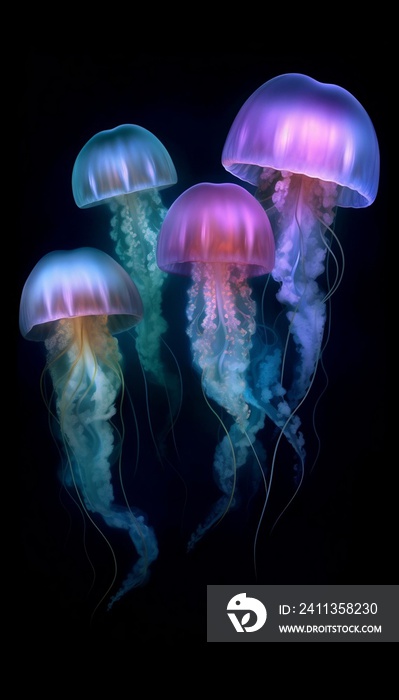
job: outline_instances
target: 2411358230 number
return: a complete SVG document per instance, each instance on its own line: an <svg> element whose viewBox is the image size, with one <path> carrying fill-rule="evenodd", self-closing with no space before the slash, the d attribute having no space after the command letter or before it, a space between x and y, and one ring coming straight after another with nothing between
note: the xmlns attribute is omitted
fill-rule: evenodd
<svg viewBox="0 0 399 700"><path fill-rule="evenodd" d="M300 603L298 612L302 615L311 614L330 614L334 615L338 614L359 615L377 614L378 607L376 603L362 603L358 602L352 603L340 603L331 602L327 603Z"/></svg>

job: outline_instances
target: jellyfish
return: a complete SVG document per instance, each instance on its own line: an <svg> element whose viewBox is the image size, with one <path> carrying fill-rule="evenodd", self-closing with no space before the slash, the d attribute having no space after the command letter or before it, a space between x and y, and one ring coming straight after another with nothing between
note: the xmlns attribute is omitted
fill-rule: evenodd
<svg viewBox="0 0 399 700"><path fill-rule="evenodd" d="M168 369L162 352L170 350L164 338L168 327L162 311L162 290L167 275L157 267L156 256L157 237L167 209L162 203L160 190L171 186L177 182L176 170L168 151L155 135L143 127L133 124L125 124L99 132L86 143L75 160L72 175L72 189L75 202L79 208L88 208L106 203L112 212L110 236L115 243L115 251L122 266L133 278L143 301L144 313L142 321L134 330L136 348L146 377L165 388L173 423L180 405L181 391L178 369L173 356L169 358L175 371Z"/></svg>
<svg viewBox="0 0 399 700"><path fill-rule="evenodd" d="M116 426L117 402L123 394L124 388L122 361L117 335L134 327L142 320L143 308L141 297L132 279L119 264L107 254L95 248L84 247L71 250L56 250L42 257L30 273L23 288L20 303L19 325L22 336L28 340L44 342L46 353L45 375L50 377L52 388L49 409L57 424L57 434L65 455L60 472L60 479L65 486L76 493L83 510L98 530L94 517L99 514L108 527L127 531L137 553L136 563L119 590L110 601L109 607L124 594L147 580L150 565L157 557L159 545L143 511L131 508L128 502L120 504L115 502L112 469L121 459L123 431ZM111 591L117 571L110 586Z"/></svg>
<svg viewBox="0 0 399 700"><path fill-rule="evenodd" d="M213 411L212 403L224 411L226 419L219 418L225 435L214 450L213 475L221 495L209 514L190 537L187 550L192 549L210 528L218 523L228 510L239 503L237 474L246 464L249 477L256 484L262 477L263 452L255 450L254 443L258 432L264 425L267 412L267 398L262 404L256 400L247 379L256 324L256 303L248 280L253 277L267 275L273 268L275 247L273 235L267 215L259 202L241 186L231 183L216 184L205 182L190 187L174 201L166 215L158 238L157 259L159 267L166 272L191 277L186 310L188 322L187 331L190 341L194 368L200 374L203 393ZM277 364L271 356L269 365L271 386L278 380Z"/></svg>
<svg viewBox="0 0 399 700"><path fill-rule="evenodd" d="M353 95L338 85L321 83L305 75L293 73L281 75L263 84L243 104L231 126L222 151L222 164L227 171L256 188L255 196L267 211L276 240L276 256L272 276L278 285L277 298L286 312L287 336L293 343L292 362L283 362L284 374L282 379L293 414L309 392L321 356L327 316L327 304L341 281L344 268L344 253L334 230L337 207L366 207L372 204L377 194L379 178L379 146L373 125L366 111ZM328 261L332 261L333 272L329 271ZM324 285L319 281L323 274Z"/></svg>

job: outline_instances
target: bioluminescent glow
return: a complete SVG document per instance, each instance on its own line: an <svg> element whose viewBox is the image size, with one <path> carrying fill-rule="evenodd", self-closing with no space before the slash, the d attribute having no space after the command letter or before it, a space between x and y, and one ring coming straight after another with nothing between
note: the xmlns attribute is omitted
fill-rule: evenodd
<svg viewBox="0 0 399 700"><path fill-rule="evenodd" d="M320 357L326 317L326 302L336 288L341 276L340 261L334 256L336 272L333 282L328 283L329 290L322 290L317 279L325 272L325 259L333 241L338 242L332 230L337 207L367 207L376 197L379 179L379 147L373 124L361 104L347 90L335 85L323 84L303 74L285 74L268 81L254 92L240 109L229 131L222 153L222 163L226 170L257 188L255 195L268 213L276 241L276 260L272 275L279 284L277 299L286 306L290 333L297 347L296 359L291 386L286 386L292 408L305 396Z"/></svg>
<svg viewBox="0 0 399 700"><path fill-rule="evenodd" d="M267 212L276 241L276 256L272 276L278 285L277 299L286 310L287 325L284 338L280 331L280 342L284 347L280 382L290 408L287 419L291 424L310 389L322 354L329 303L341 280L344 270L344 256L343 249L333 229L338 207L368 207L374 200L378 191L380 158L376 133L367 112L352 94L337 85L321 83L305 75L293 73L279 76L265 83L250 96L238 112L229 131L222 152L222 164L227 171L257 188L254 194ZM254 395L259 396L263 383L260 378ZM288 353L289 338L294 342L294 352ZM305 453L302 445L302 465Z"/></svg>
<svg viewBox="0 0 399 700"><path fill-rule="evenodd" d="M215 480L223 494L204 523L200 525L190 539L189 550L234 504L237 497L237 470L251 458L256 460L259 478L260 462L253 445L257 432L264 424L265 410L254 398L246 377L251 360L252 338L256 330L256 303L252 297L248 278L268 274L274 267L274 240L268 217L256 199L243 188L234 184L201 183L190 188L177 198L167 213L159 236L157 257L160 268L171 273L190 276L193 281L188 293L187 315L189 323L187 331L190 338L194 366L200 374L204 394L227 412L231 419L230 427L222 422L225 434L216 451L213 466Z"/></svg>
<svg viewBox="0 0 399 700"><path fill-rule="evenodd" d="M151 562L157 557L158 547L154 532L147 523L144 513L130 506L128 500L121 504L115 503L111 469L122 457L123 429L117 429L113 422L118 410L117 403L124 391L124 381L119 346L116 335L136 326L142 320L143 307L140 295L132 279L112 257L97 249L86 247L72 250L59 250L48 253L34 267L26 281L21 295L19 323L22 335L29 340L45 342L46 362L42 380L47 376L51 377L52 388L46 400L50 414L56 422L56 431L64 453L60 477L73 498L75 493L84 511L97 529L93 516L100 515L109 527L127 530L139 557L131 572L110 602L110 606L129 590L145 582Z"/></svg>
<svg viewBox="0 0 399 700"><path fill-rule="evenodd" d="M106 595L110 607L127 592L144 583L159 551L156 536L132 495L124 491L121 466L126 425L122 416L123 398L130 395L122 366L138 358L143 373L148 424L159 460L172 465L166 434L174 434L181 405L195 395L195 417L182 438L189 457L210 424L216 435L209 471L217 486L190 525L187 550L191 550L235 508L240 528L243 508L254 519L254 574L260 529L271 509L270 497L281 487L268 535L301 489L305 474L313 469L312 440L318 439L314 410L321 395L311 404L320 380L328 386L322 357L330 335L332 298L344 277L345 247L335 231L339 209L369 207L375 200L379 186L380 158L378 141L372 121L359 101L341 86L319 82L301 73L286 73L263 83L243 104L229 128L218 163L223 175L239 182L201 182L185 189L168 208L162 202L161 191L178 183L176 169L166 148L153 133L133 123L96 133L79 152L72 171L72 193L80 210L105 204L110 213L110 234L118 262L98 248L57 249L40 259L25 283L20 302L20 328L23 338L44 343L47 357L41 385L63 455L60 477L67 490L101 534L106 526L125 532L129 548L132 540L137 554L133 567L113 596L116 570ZM174 483L168 493L153 476L146 495L157 518L176 509ZM123 355L116 336L129 332L136 342ZM183 298L167 296L181 284L188 288L186 308L179 306ZM152 408L159 417L170 416L158 432L152 429ZM362 245L362 230L350 232L350 245ZM188 477L201 460L197 455L184 466ZM208 412L201 425L203 396ZM189 376L183 391L183 362ZM305 402L312 408L310 417L304 410Z"/></svg>
<svg viewBox="0 0 399 700"><path fill-rule="evenodd" d="M177 173L170 155L159 139L147 129L135 124L124 124L117 127L97 133L83 147L75 160L72 176L72 191L77 206L84 209L103 204L108 205L112 213L110 236L116 243L115 251L121 264L134 280L143 301L144 313L142 321L134 330L137 351L144 371L150 381L160 385L166 390L172 416L176 417L180 406L181 392L179 377L167 368L162 356L165 347L163 337L168 327L162 311L162 290L166 275L157 267L156 256L157 237L166 212L159 191L177 183Z"/></svg>

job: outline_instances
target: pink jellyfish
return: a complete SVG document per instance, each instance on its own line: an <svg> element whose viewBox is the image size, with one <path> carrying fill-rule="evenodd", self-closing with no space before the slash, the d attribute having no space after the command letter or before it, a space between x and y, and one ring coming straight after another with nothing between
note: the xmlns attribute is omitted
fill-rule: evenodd
<svg viewBox="0 0 399 700"><path fill-rule="evenodd" d="M305 75L295 73L278 76L259 87L241 107L229 131L222 153L222 163L226 170L257 188L255 196L261 201L268 214L276 240L276 258L272 276L280 286L276 297L287 309L288 337L292 337L297 351L288 395L291 407L295 410L308 392L320 358L326 318L326 302L337 288L343 273L343 252L332 228L337 207L366 207L372 204L376 196L379 182L379 146L373 125L366 111L353 95L337 85L321 83ZM326 270L327 252L336 264L332 282L326 279L326 292L319 287L318 279ZM341 263L332 251L332 242L339 246Z"/></svg>
<svg viewBox="0 0 399 700"><path fill-rule="evenodd" d="M243 188L235 184L202 183L189 188L174 201L165 217L158 240L157 257L159 267L166 272L191 276L192 284L188 293L187 315L189 322L187 332L190 338L194 367L200 373L204 396L213 401L227 413L226 423L221 421L225 434L216 449L213 468L215 480L221 492L220 498L203 524L199 525L191 537L188 548L192 548L212 526L220 520L230 507L236 504L237 469L245 465L250 456L257 459L254 444L257 432L263 427L266 411L253 396L247 375L251 360L252 339L256 331L256 303L252 297L248 279L267 274L273 269L275 248L273 235L267 215L257 200Z"/></svg>
<svg viewBox="0 0 399 700"><path fill-rule="evenodd" d="M109 607L127 591L145 581L150 563L157 557L158 549L155 536L141 512L132 510L128 504L117 505L114 500L111 467L121 459L123 431L116 427L117 401L124 388L121 355L116 335L135 326L142 320L143 306L138 290L131 278L115 260L105 253L94 248L85 247L72 250L60 250L51 252L40 259L31 272L22 290L19 320L21 334L28 340L44 342L47 355L45 371L49 373L53 387L49 404L50 413L56 420L65 458L61 476L64 484L76 491L80 504L93 523L90 513L99 514L110 527L127 530L138 554L138 559L121 588L110 602Z"/></svg>
<svg viewBox="0 0 399 700"><path fill-rule="evenodd" d="M164 345L163 336L167 330L167 323L162 313L162 290L166 275L156 264L156 249L158 233L167 210L161 201L160 190L171 186L177 182L177 174L172 160L166 148L155 135L143 127L133 124L125 124L97 133L82 148L75 161L72 176L72 192L78 208L88 208L104 204L108 205L112 213L110 236L116 242L116 253L121 264L133 278L143 301L144 311L143 320L135 330L136 348L144 371L148 377L165 388L173 406L172 413L176 413L180 398L180 383L166 368L162 352Z"/></svg>

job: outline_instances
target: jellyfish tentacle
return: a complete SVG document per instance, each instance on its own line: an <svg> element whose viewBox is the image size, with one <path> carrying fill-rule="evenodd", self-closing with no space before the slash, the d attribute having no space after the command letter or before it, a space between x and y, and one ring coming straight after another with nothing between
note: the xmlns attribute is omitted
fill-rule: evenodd
<svg viewBox="0 0 399 700"><path fill-rule="evenodd" d="M116 243L116 252L121 263L133 278L143 300L144 312L143 321L131 331L143 371L146 384L146 392L148 392L147 379L162 387L165 391L170 420L161 433L153 440L158 452L176 421L181 407L181 373L173 374L168 370L163 357L163 349L169 349L163 338L169 327L162 311L162 289L167 276L158 266L156 260L156 248L158 232L167 211L157 190L144 190L113 198L109 203L111 209L114 213L111 222L111 237Z"/></svg>
<svg viewBox="0 0 399 700"><path fill-rule="evenodd" d="M144 585L147 581L149 576L150 566L157 558L159 553L157 540L153 528L148 525L146 516L138 510L133 510L129 508L121 510L115 509L113 513L104 517L105 521L112 527L118 526L127 530L136 550L138 558L133 567L124 580L115 595L110 599L107 609L110 611L114 604L134 588Z"/></svg>
<svg viewBox="0 0 399 700"><path fill-rule="evenodd" d="M115 442L115 431L111 428L110 419L116 412L115 402L121 387L120 373L117 369L120 359L117 341L109 334L104 317L80 317L76 319L61 321L55 334L45 342L49 360L49 369L57 396L57 412L59 419L61 432L67 442L68 450L79 457L74 460L78 470L76 475L88 509L95 512L108 508L113 499L109 461L113 453L119 449ZM107 352L107 364L99 361L99 350ZM65 353L59 353L66 341L70 349ZM73 336L83 343L79 346L70 342ZM107 338L107 342L100 349L101 334Z"/></svg>
<svg viewBox="0 0 399 700"><path fill-rule="evenodd" d="M286 316L289 323L288 332L297 347L297 360L294 377L288 391L288 396L293 407L305 395L319 358L326 319L325 293L318 284L318 278L324 273L327 250L325 235L328 228L334 219L334 208L338 199L339 189L334 183L327 183L297 175L282 173L275 185L273 197L273 212L267 212L276 233L276 263L272 273L273 277L280 285L276 298L287 307Z"/></svg>
<svg viewBox="0 0 399 700"><path fill-rule="evenodd" d="M257 433L264 426L265 411L256 401L247 385L246 376L251 359L252 338L256 330L255 318L256 307L243 269L235 265L214 265L209 263L204 265L193 264L193 283L189 291L188 318L190 322L187 331L192 343L194 365L202 372L201 379L204 395L213 400L229 414L232 422L229 429L219 417L226 434L216 448L213 466L214 478L223 495L214 505L204 522L199 525L189 539L188 550L192 550L205 533L222 519L229 508L236 505L238 494L236 490L237 470L246 465L253 452L253 446ZM197 320L203 308L204 316L200 325ZM246 320L245 327L242 323L243 316Z"/></svg>
<svg viewBox="0 0 399 700"><path fill-rule="evenodd" d="M125 268L133 277L144 303L144 315L142 323L135 328L136 346L145 372L149 373L160 383L164 382L164 368L161 359L161 337L167 329L167 323L162 314L162 286L167 275L156 265L156 247L157 233L166 210L158 211L161 204L159 193L147 192L145 193L132 193L129 197L123 196L117 198L110 203L111 208L115 213L111 222L111 237L116 243L116 253ZM155 220L152 226L150 213Z"/></svg>
<svg viewBox="0 0 399 700"><path fill-rule="evenodd" d="M127 530L138 554L138 560L121 588L109 604L108 609L130 589L144 583L148 575L148 567L157 556L158 549L154 531L145 524L143 513L115 504L111 468L121 451L121 434L111 425L111 419L116 413L116 401L121 391L123 379L120 368L121 357L117 340L107 330L107 316L93 316L61 321L55 334L45 341L48 357L48 365L57 396L57 414L68 457L68 470L66 474L66 483L77 487L83 498L84 507L93 514L99 514L109 526Z"/></svg>
<svg viewBox="0 0 399 700"><path fill-rule="evenodd" d="M203 276L202 295L205 302L204 313L200 331L198 333L197 315L194 323L190 323L187 332L192 342L194 363L202 372L202 379L206 394L220 405L244 427L248 419L249 407L244 398L245 381L244 375L249 362L249 353L251 346L251 337L255 330L254 322L243 329L234 307L237 290L244 282L244 276L232 266L225 266L222 272L210 264L201 266L193 265L193 277L198 283L198 275ZM189 292L189 320L192 320L192 310L195 306L198 287L194 285ZM242 302L248 305L248 317L253 319L255 310L253 302L249 295L246 300L243 294Z"/></svg>
<svg viewBox="0 0 399 700"><path fill-rule="evenodd" d="M236 496L237 464L235 450L232 437L225 423L220 416L214 409L209 401L202 380L201 383L204 399L209 408L216 417L225 433L215 452L214 463L214 477L222 493L218 500L214 504L203 522L197 525L196 529L191 534L186 547L187 552L192 551L196 545L211 528L220 523L230 509L234 504ZM217 458L218 453L225 452L225 456L223 460Z"/></svg>

